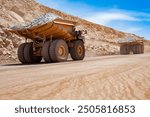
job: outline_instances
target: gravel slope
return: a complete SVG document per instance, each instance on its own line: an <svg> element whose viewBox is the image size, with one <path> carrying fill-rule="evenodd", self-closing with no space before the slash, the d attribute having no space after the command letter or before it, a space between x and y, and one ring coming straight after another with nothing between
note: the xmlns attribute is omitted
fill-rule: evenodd
<svg viewBox="0 0 150 117"><path fill-rule="evenodd" d="M88 33L85 37L86 56L92 56L110 55L119 54L119 45L115 41L119 38L123 39L126 38L140 39L142 38L138 36L133 34L121 32L111 28L96 24L85 20L78 17L73 16L57 10L55 9L49 8L45 6L41 5L34 0L0 0L0 51L0 56L1 60L0 63L14 63L18 61L17 56L17 49L20 44L26 41L25 40L25 39L14 34L3 32L2 28L10 26L18 25L19 26L23 25L27 23L30 27L30 22L42 15L46 13L52 13L62 18L73 21L78 22L77 30L86 30L89 32ZM148 43L146 47L145 45L146 51L150 51L150 44L149 45Z"/></svg>

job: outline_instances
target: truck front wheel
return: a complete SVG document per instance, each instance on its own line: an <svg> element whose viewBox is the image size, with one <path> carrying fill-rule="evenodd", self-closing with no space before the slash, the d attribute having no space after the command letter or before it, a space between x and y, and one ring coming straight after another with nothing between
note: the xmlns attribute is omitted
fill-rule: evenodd
<svg viewBox="0 0 150 117"><path fill-rule="evenodd" d="M69 54L68 49L68 45L67 44L64 40L60 39L56 39L58 40L55 40L52 42L49 50L50 50L50 56L52 61L55 62L60 62L67 61L68 57L68 52Z"/></svg>
<svg viewBox="0 0 150 117"><path fill-rule="evenodd" d="M70 54L73 60L83 60L85 56L85 49L84 42L81 40L76 40L74 41L73 42L73 47L70 48Z"/></svg>

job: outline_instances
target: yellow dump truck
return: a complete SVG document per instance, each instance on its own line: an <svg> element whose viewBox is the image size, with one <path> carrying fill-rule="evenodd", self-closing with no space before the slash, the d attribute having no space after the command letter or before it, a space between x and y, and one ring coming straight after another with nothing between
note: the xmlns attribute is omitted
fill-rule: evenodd
<svg viewBox="0 0 150 117"><path fill-rule="evenodd" d="M144 52L144 40L142 39L135 40L131 38L127 39L125 40L127 41L119 41L120 47L120 54L124 54L122 55L127 54L143 54Z"/></svg>
<svg viewBox="0 0 150 117"><path fill-rule="evenodd" d="M38 63L41 62L42 58L47 62L49 63L52 62L58 62L67 61L69 52L73 60L83 60L85 55L84 38L83 33L86 33L86 31L80 30L77 31L75 28L76 24L76 22L71 21L62 19L60 18L56 18L50 21L46 21L46 23L30 26L26 26L23 28L8 28L4 30L9 32L14 33L20 36L25 37L25 43L21 44L18 49L18 58L21 63L26 64Z"/></svg>

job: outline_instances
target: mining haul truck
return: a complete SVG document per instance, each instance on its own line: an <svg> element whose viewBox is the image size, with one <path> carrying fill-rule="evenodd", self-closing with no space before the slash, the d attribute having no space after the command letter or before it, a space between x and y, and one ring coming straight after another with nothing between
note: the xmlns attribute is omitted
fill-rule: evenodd
<svg viewBox="0 0 150 117"><path fill-rule="evenodd" d="M144 40L140 39L141 40L127 39L125 40L127 41L121 41L119 42L120 46L120 54L124 55L125 54L143 54L144 52Z"/></svg>
<svg viewBox="0 0 150 117"><path fill-rule="evenodd" d="M77 31L75 28L76 24L76 22L71 21L62 19L60 18L56 18L50 21L46 21L46 23L39 24L40 21L38 21L38 24L34 25L34 22L37 22L37 20L31 23L31 26L26 26L22 28L18 28L12 27L14 28L5 29L5 31L11 32L23 37L25 37L25 43L23 43L19 46L18 51L18 58L21 63L25 64L40 63L42 59L43 58L45 62L49 63L52 62L60 62L67 61L69 52L70 54L72 59L75 60L83 60L85 55L84 38L84 34L82 33L86 33L86 31L80 30ZM32 26L33 23L34 26Z"/></svg>

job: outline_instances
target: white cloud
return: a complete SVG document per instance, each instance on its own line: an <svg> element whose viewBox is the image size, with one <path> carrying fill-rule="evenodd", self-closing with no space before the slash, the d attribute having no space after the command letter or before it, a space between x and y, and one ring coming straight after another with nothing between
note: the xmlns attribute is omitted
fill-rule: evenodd
<svg viewBox="0 0 150 117"><path fill-rule="evenodd" d="M43 4L50 7L56 9L60 10L73 15L78 16L85 19L92 21L96 23L105 25L106 24L112 21L118 20L129 21L150 21L150 14L142 12L131 11L120 9L119 10L115 4L111 9L102 8L98 10L97 10L91 6L85 3L81 2L66 0L35 0ZM140 15L140 19L139 17Z"/></svg>
<svg viewBox="0 0 150 117"><path fill-rule="evenodd" d="M125 10L119 9L110 9L106 10L101 10L97 12L93 13L95 12L92 13L87 17L84 18L86 19L93 22L98 23L96 24L106 25L111 22L114 21L133 21L135 22L139 21L137 22L148 21L149 23L150 19L150 14L142 12L132 11Z"/></svg>
<svg viewBox="0 0 150 117"><path fill-rule="evenodd" d="M111 12L107 11L109 12L100 12L86 18L84 18L90 21L94 22L98 24L106 25L111 22L116 20L129 21L138 21L140 20L127 14L116 12Z"/></svg>
<svg viewBox="0 0 150 117"><path fill-rule="evenodd" d="M67 0L37 0L45 5L55 9L57 9L70 14L74 15L93 22L99 24L114 28L118 30L130 33L133 33L138 35L143 36L147 38L150 38L150 31L148 27L149 24L150 26L150 14L142 12L125 10L121 9L117 9L119 8L116 6L110 8L102 8L96 9L89 5L82 2L73 1ZM144 23L147 22L148 24ZM145 30L146 29L148 30Z"/></svg>
<svg viewBox="0 0 150 117"><path fill-rule="evenodd" d="M150 23L150 18L150 14L141 12L133 11L124 10L120 9L110 9L106 10L102 10L89 15L90 16L84 18L90 21L94 22L98 24L104 25L124 32L136 34L140 36L147 38L145 39L150 39L150 29L149 31L145 31ZM145 23L145 22L149 22L149 23Z"/></svg>

